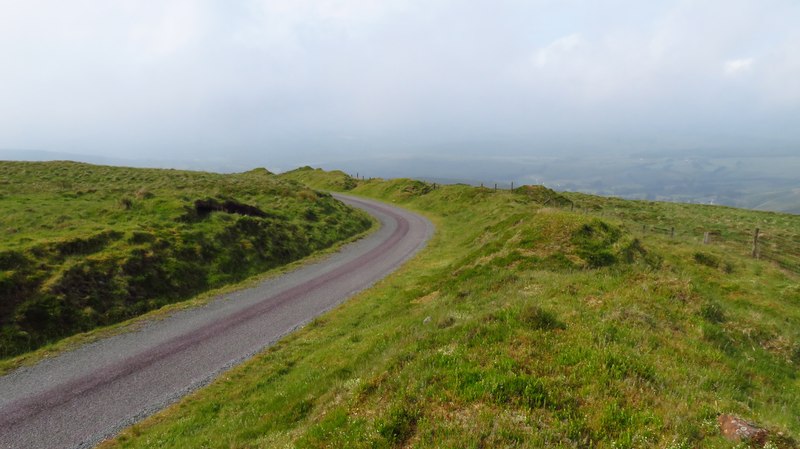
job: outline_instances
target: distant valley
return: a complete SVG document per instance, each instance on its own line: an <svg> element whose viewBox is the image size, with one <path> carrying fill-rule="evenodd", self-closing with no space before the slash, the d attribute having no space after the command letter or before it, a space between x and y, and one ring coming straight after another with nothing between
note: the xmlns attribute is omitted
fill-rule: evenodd
<svg viewBox="0 0 800 449"><path fill-rule="evenodd" d="M361 175L387 177L407 176L412 173L420 179L443 183L459 182L474 185L484 184L491 187L508 188L512 184L541 184L559 191L571 191L625 198L705 204L717 204L743 208L800 214L800 156L784 154L747 157L743 156L641 153L625 155L602 155L519 157L470 157L458 159L414 158L375 159L364 161L349 161L342 165L354 175L359 168Z"/></svg>

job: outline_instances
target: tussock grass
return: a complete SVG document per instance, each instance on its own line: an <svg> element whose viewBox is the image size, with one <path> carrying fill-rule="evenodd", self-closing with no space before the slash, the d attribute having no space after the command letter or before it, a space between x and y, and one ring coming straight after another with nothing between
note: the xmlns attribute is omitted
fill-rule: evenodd
<svg viewBox="0 0 800 449"><path fill-rule="evenodd" d="M429 247L400 271L167 410L131 428L102 447L297 447L301 448L480 447L732 448L719 434L715 419L719 413L733 413L771 428L775 447L796 447L791 437L800 435L800 386L797 373L800 360L800 297L797 275L769 261L755 260L718 247L651 234L637 235L626 224L627 214L651 214L628 203L621 216L586 214L541 204L541 197L462 186L425 189L409 180L359 181L351 192L400 204L427 214L438 227ZM305 170L302 178L310 184L331 182L341 175ZM800 228L798 217L763 215L781 223L786 234ZM746 223L759 213L724 208L725 219L734 224L738 213ZM683 219L692 222L691 206L685 206ZM703 209L696 220L708 220Z"/></svg>

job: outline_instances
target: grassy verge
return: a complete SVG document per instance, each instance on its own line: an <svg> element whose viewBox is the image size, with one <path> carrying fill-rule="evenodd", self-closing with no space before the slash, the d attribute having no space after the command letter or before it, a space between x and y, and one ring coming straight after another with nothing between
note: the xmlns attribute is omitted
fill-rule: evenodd
<svg viewBox="0 0 800 449"><path fill-rule="evenodd" d="M378 230L377 222L371 228L302 259L253 276L241 282L210 290L185 301L166 305L158 309L119 323L98 328L71 336L29 352L10 358L0 360L0 376L20 367L33 365L46 358L53 357L92 342L123 333L135 331L151 320L163 319L176 312L204 305L226 294L253 287L262 282L294 270L304 265L319 261L330 255L339 251L343 246L361 239Z"/></svg>
<svg viewBox="0 0 800 449"><path fill-rule="evenodd" d="M78 333L118 323L147 312L247 278L304 257L357 234L370 227L370 218L323 193L314 191L296 182L280 179L263 169L232 175L179 171L96 166L65 162L40 163L0 162L0 230L5 237L0 243L0 360L16 356Z"/></svg>
<svg viewBox="0 0 800 449"><path fill-rule="evenodd" d="M770 428L773 447L797 447L791 437L800 434L800 383L797 376L800 353L800 289L797 275L771 262L751 259L726 248L630 232L624 217L575 212L550 206L555 193L540 189L500 192L463 186L437 188L410 180L357 182L349 191L406 206L430 216L438 230L426 250L395 274L177 404L126 431L101 447L299 447L304 448L337 447L601 447L726 448L732 445L720 436L715 419L719 413L733 413ZM304 170L288 174L319 186L341 175ZM787 232L800 227L799 217L783 216ZM718 209L728 219L736 221L737 209Z"/></svg>

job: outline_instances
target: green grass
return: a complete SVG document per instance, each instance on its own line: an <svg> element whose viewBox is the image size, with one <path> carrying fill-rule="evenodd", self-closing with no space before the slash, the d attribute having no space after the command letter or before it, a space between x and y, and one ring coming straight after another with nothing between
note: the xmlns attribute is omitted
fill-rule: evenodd
<svg viewBox="0 0 800 449"><path fill-rule="evenodd" d="M719 413L733 413L772 429L773 447L797 447L791 438L800 435L800 382L796 371L800 362L800 293L797 274L767 260L754 260L723 245L708 245L658 234L631 232L626 215L596 214L542 206L542 196L461 186L436 188L410 180L356 182L350 193L378 198L423 212L438 226L429 248L393 275L175 405L128 430L101 447L349 448L368 447L472 448L491 447L595 447L732 448L719 434L715 419ZM307 170L289 175L315 186L334 181L337 175ZM720 207L714 214L734 226L759 214ZM787 235L800 228L800 217L766 214ZM705 226L708 212L686 206L682 224ZM649 214L652 204L630 203L628 212ZM586 197L608 209L626 202Z"/></svg>
<svg viewBox="0 0 800 449"><path fill-rule="evenodd" d="M369 229L296 261L277 267L250 277L240 282L230 284L204 292L186 300L170 304L127 320L107 326L103 326L49 343L32 351L21 354L13 357L0 360L0 375L4 375L13 370L25 366L30 366L42 360L79 347L92 342L118 334L137 330L141 326L153 320L165 318L177 311L201 306L223 295L255 286L267 280L296 269L306 264L318 261L338 251L345 245L357 241L377 229L373 226Z"/></svg>
<svg viewBox="0 0 800 449"><path fill-rule="evenodd" d="M707 231L713 245L729 252L743 255L751 254L754 230L759 229L759 252L762 257L773 261L793 272L800 272L800 233L797 226L798 215L746 210L719 206L699 205L663 202L622 200L575 193L564 193L566 197L573 202L575 210L617 220L632 234L659 234L665 236L674 232L673 239L685 243L701 244Z"/></svg>
<svg viewBox="0 0 800 449"><path fill-rule="evenodd" d="M48 345L75 334L118 323L209 290L228 285L307 256L366 230L372 221L364 214L351 209L327 194L314 191L298 183L280 179L263 169L233 175L167 170L122 168L63 162L40 163L0 162L0 231L5 237L0 243L0 360L9 358Z"/></svg>
<svg viewBox="0 0 800 449"><path fill-rule="evenodd" d="M358 186L359 181L353 178L341 171L325 171L321 169L316 169L306 166L287 172L280 174L281 179L289 180L302 183L307 185L309 179L313 179L315 188L327 191L336 191L343 192L351 190Z"/></svg>

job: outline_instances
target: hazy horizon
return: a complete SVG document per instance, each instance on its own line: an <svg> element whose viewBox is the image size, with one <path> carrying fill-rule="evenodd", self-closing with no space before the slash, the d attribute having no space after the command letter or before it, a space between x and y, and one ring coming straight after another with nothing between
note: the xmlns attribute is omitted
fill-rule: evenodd
<svg viewBox="0 0 800 449"><path fill-rule="evenodd" d="M620 1L606 2L502 1L498 2L322 0L286 2L270 0L249 0L236 2L173 0L159 2L82 0L69 3L35 0L0 3L0 56L4 61L0 84L0 148L82 154L115 158L217 161L287 168L308 163L325 164L364 157L425 156L475 157L658 152L797 152L800 139L800 4L794 1Z"/></svg>
<svg viewBox="0 0 800 449"><path fill-rule="evenodd" d="M72 159L96 163L233 172L262 167L279 172L306 165L378 177L397 176L476 183L541 183L551 187L627 197L717 203L800 213L800 92L800 3L793 1L553 1L355 0L239 1L187 0L102 2L98 0L0 2L0 145L0 159Z"/></svg>

